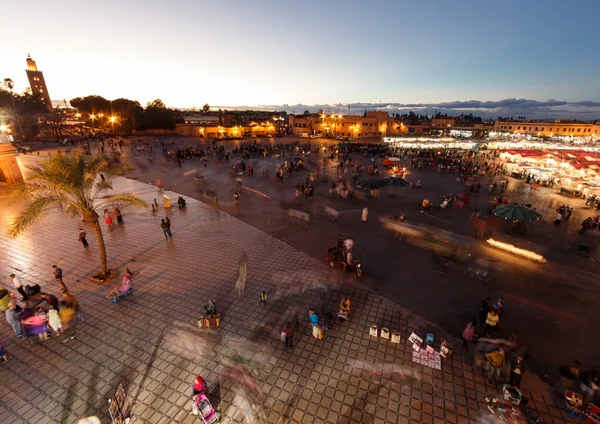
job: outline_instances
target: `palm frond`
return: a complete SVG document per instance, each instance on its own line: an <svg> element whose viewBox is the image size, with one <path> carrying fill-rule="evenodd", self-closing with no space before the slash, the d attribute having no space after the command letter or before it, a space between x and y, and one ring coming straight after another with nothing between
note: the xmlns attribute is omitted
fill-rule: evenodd
<svg viewBox="0 0 600 424"><path fill-rule="evenodd" d="M62 198L58 197L48 197L45 197L36 199L27 204L25 208L17 218L9 225L9 236L12 238L16 237L25 231L29 227L46 216L53 207L60 207Z"/></svg>
<svg viewBox="0 0 600 424"><path fill-rule="evenodd" d="M98 202L97 207L99 210L107 206L118 204L129 206L134 206L142 208L147 208L147 203L142 199L136 195L129 193L119 193L121 194L110 195L105 197L102 201Z"/></svg>

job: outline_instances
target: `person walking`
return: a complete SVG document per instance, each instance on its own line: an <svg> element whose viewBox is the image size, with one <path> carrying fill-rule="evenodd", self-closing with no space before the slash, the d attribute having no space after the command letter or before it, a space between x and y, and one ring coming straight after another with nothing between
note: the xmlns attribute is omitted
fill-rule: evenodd
<svg viewBox="0 0 600 424"><path fill-rule="evenodd" d="M118 224L123 224L123 218L120 209L117 207L115 207L114 210L114 214L117 220Z"/></svg>
<svg viewBox="0 0 600 424"><path fill-rule="evenodd" d="M17 291L21 294L22 298L22 301L27 301L28 297L24 290L23 286L19 278L14 274L10 274L10 276L9 276L13 283Z"/></svg>
<svg viewBox="0 0 600 424"><path fill-rule="evenodd" d="M11 326L17 337L24 337L24 333L20 321L20 311L17 311L17 306L15 302L10 302L8 308L5 313L6 320Z"/></svg>
<svg viewBox="0 0 600 424"><path fill-rule="evenodd" d="M505 352L503 348L499 348L497 351L491 352L485 355L488 362L486 368L488 372L487 377L489 383L493 385L494 381L492 378L495 374L495 380L499 380L500 376L501 370L505 364Z"/></svg>
<svg viewBox="0 0 600 424"><path fill-rule="evenodd" d="M489 297L481 301L481 307L479 313L479 323L482 329L486 328L485 327L485 322L488 314L492 308L492 301L490 297Z"/></svg>
<svg viewBox="0 0 600 424"><path fill-rule="evenodd" d="M170 230L169 226L166 222L165 219L161 219L161 223L160 225L162 229L165 236L165 239L168 239L168 237L172 237L172 234Z"/></svg>
<svg viewBox="0 0 600 424"><path fill-rule="evenodd" d="M63 280L63 272L61 268L57 267L57 265L53 265L52 267L53 271L52 271L56 281L61 287L63 292L64 293L68 292L68 290Z"/></svg>
<svg viewBox="0 0 600 424"><path fill-rule="evenodd" d="M308 311L308 315L309 321L311 328L314 328L319 323L319 319L318 316L314 310L310 309Z"/></svg>
<svg viewBox="0 0 600 424"><path fill-rule="evenodd" d="M237 191L235 191L233 196L234 198L234 203L235 205L239 205L239 195Z"/></svg>
<svg viewBox="0 0 600 424"><path fill-rule="evenodd" d="M523 375L527 369L527 365L523 354L519 354L511 360L510 365L510 374L509 385L515 387L520 388L521 379Z"/></svg>
<svg viewBox="0 0 600 424"><path fill-rule="evenodd" d="M240 259L239 270L239 275L235 286L239 296L241 296L245 288L246 283L247 279L247 256L245 252L243 252Z"/></svg>
<svg viewBox="0 0 600 424"><path fill-rule="evenodd" d="M82 244L84 248L87 248L89 245L86 239L87 234L85 230L83 228L79 228L79 236L78 238L79 240Z"/></svg>
<svg viewBox="0 0 600 424"><path fill-rule="evenodd" d="M104 211L104 217L106 225L111 226L115 223L114 222L107 208Z"/></svg>
<svg viewBox="0 0 600 424"><path fill-rule="evenodd" d="M293 335L294 333L291 325L288 321L283 328L282 330L282 334L284 343L284 350L287 350L288 348L292 348L294 347L293 342Z"/></svg>
<svg viewBox="0 0 600 424"><path fill-rule="evenodd" d="M462 334L463 344L463 348L468 348L469 343L473 342L477 337L476 330L476 320L473 320L467 324Z"/></svg>
<svg viewBox="0 0 600 424"><path fill-rule="evenodd" d="M557 226L561 224L563 216L562 215L560 212L557 212L557 214L554 223Z"/></svg>

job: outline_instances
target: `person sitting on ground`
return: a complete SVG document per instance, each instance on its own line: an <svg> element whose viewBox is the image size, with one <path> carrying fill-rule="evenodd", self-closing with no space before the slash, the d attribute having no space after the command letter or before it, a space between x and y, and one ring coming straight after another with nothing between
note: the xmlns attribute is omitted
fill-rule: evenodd
<svg viewBox="0 0 600 424"><path fill-rule="evenodd" d="M344 296L341 300L339 307L339 310L345 310L349 316L350 313L351 305L351 303L350 298L346 296Z"/></svg>
<svg viewBox="0 0 600 424"><path fill-rule="evenodd" d="M207 386L204 380L199 376L198 376L194 379L193 388L193 396L203 393L207 390Z"/></svg>
<svg viewBox="0 0 600 424"><path fill-rule="evenodd" d="M207 315L213 315L217 313L216 307L215 303L211 300L209 300L207 304L207 305L204 306Z"/></svg>

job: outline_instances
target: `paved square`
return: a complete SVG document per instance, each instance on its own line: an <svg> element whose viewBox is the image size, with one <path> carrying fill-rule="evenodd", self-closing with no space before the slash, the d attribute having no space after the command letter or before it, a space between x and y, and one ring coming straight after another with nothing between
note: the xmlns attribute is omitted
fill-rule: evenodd
<svg viewBox="0 0 600 424"><path fill-rule="evenodd" d="M104 297L109 286L94 285L88 277L99 268L96 241L88 230L90 247L85 251L77 240L79 223L57 212L14 241L7 238L5 230L16 209L2 201L0 248L0 271L9 289L8 273L17 273L25 284L40 284L45 291L60 295L50 271L53 263L63 268L65 282L80 301L84 319L77 327L77 339L52 338L44 342L33 339L17 341L4 319L1 338L12 360L0 366L0 423L74 423L83 416L96 415L109 423L107 400L122 382L134 406L133 423L197 423L188 411L193 377L200 374L208 381L211 400L222 416L222 422L315 423L478 423L486 395L496 393L465 353L456 348L451 359L442 359L442 371L412 363L412 348L406 341L413 330L422 337L432 331L440 341L443 337L440 330L413 313L342 277L340 273L249 225L191 198L186 209L154 212L130 209L123 210L125 225L108 228L102 223L110 266L122 275L126 267L132 268L134 293L115 304ZM312 338L305 312L310 307L335 313L341 297L347 293L352 299L351 321L330 328L321 341ZM548 388L528 373L523 382L524 394L546 423L567 423L566 414L551 398ZM218 329L197 329L196 320L208 299L215 300L223 321ZM134 191L149 202L161 197L156 188L136 181L120 178L115 180L115 191ZM300 324L293 351L285 352L279 338L282 325L297 316ZM248 284L240 297L234 289L242 251L248 255ZM401 332L400 344L368 336L373 323ZM167 215L171 218L173 238L166 241L159 226L160 219ZM268 290L268 302L263 308L258 301L261 290Z"/></svg>

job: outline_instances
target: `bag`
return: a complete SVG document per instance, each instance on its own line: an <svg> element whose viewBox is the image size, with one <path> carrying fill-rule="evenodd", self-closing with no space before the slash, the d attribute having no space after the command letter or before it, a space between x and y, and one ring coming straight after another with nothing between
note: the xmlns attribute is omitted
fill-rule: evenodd
<svg viewBox="0 0 600 424"><path fill-rule="evenodd" d="M319 325L315 325L313 328L313 337L319 340L323 339L323 331Z"/></svg>
<svg viewBox="0 0 600 424"><path fill-rule="evenodd" d="M286 333L282 331L281 334L280 338L282 342L285 342L287 337Z"/></svg>

